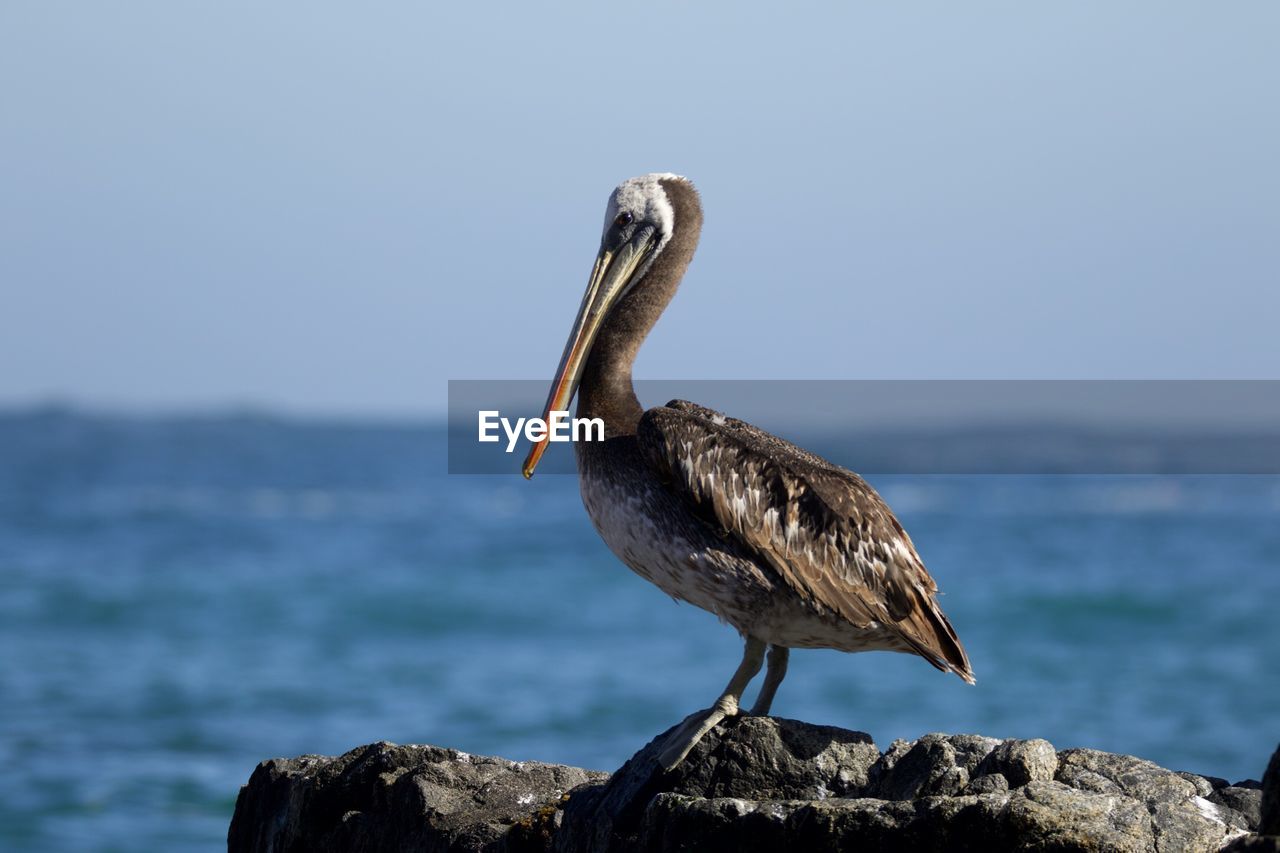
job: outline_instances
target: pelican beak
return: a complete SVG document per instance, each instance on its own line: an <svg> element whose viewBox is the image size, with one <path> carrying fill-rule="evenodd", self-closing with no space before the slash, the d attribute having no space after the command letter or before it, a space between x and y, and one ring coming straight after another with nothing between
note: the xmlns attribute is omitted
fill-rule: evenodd
<svg viewBox="0 0 1280 853"><path fill-rule="evenodd" d="M553 412L566 411L578 388L583 368L605 318L620 298L635 281L635 274L656 243L654 228L645 226L638 229L632 239L614 249L602 248L597 258L583 299L563 353L545 405L543 420L549 423ZM531 478L540 459L547 448L549 438L545 437L533 445L522 467L524 478Z"/></svg>

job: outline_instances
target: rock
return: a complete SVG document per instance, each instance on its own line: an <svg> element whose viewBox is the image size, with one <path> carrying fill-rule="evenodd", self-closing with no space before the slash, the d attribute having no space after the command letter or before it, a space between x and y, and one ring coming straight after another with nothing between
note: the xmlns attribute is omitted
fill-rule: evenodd
<svg viewBox="0 0 1280 853"><path fill-rule="evenodd" d="M1243 819L1241 828L1256 832L1259 828L1260 822L1261 800L1262 794L1261 790L1234 786L1226 786L1213 792L1207 799L1211 802L1240 814Z"/></svg>
<svg viewBox="0 0 1280 853"><path fill-rule="evenodd" d="M373 744L337 758L308 757L264 762L241 791L229 837L230 851L510 851L739 851L872 849L879 851L1161 851L1277 850L1246 830L1274 818L1278 758L1272 760L1262 792L1191 773L1174 773L1142 759L1081 748L1056 752L1048 742L931 733L914 742L898 741L882 754L866 734L777 718L747 717L727 721L706 736L675 771L664 772L655 759L666 733L647 745L611 776L562 766L479 758L436 747Z"/></svg>
<svg viewBox="0 0 1280 853"><path fill-rule="evenodd" d="M1267 835L1280 836L1280 746L1278 746L1271 758L1263 778L1262 796L1260 802L1260 812L1258 832Z"/></svg>
<svg viewBox="0 0 1280 853"><path fill-rule="evenodd" d="M1161 847L1169 847L1173 838L1182 849L1216 849L1229 837L1244 831L1243 819L1222 811L1220 806L1200 796L1196 785L1181 776L1142 759L1085 749L1076 749L1060 752L1057 779L1078 788L1104 793L1116 793L1144 804L1151 815L1156 839Z"/></svg>
<svg viewBox="0 0 1280 853"><path fill-rule="evenodd" d="M946 735L929 733L913 744L897 741L872 768L872 782L863 793L867 796L890 800L909 800L924 796L951 796L957 794L967 786L969 779L968 769L957 761L959 754Z"/></svg>
<svg viewBox="0 0 1280 853"><path fill-rule="evenodd" d="M978 776L970 781L964 792L966 794L1004 793L1010 790L1008 779L998 772Z"/></svg>
<svg viewBox="0 0 1280 853"><path fill-rule="evenodd" d="M1237 839L1222 849L1222 853L1280 853L1280 836L1269 835L1265 836L1259 835L1250 835Z"/></svg>
<svg viewBox="0 0 1280 853"><path fill-rule="evenodd" d="M1017 788L1034 781L1048 781L1054 779L1058 764L1057 753L1048 741L1041 739L1027 740L1008 740L1000 743L991 750L978 767L978 773L998 773L1004 776L1011 788Z"/></svg>
<svg viewBox="0 0 1280 853"><path fill-rule="evenodd" d="M964 767L971 777L982 775L979 771L979 767L986 758L1003 742L999 739L974 735L961 734L945 736L956 751L957 761Z"/></svg>
<svg viewBox="0 0 1280 853"><path fill-rule="evenodd" d="M1033 781L1010 797L1005 815L1006 821L1011 824L1012 837L1019 840L1013 849L1140 851L1156 849L1156 840L1159 835L1154 817L1143 804L1131 798L1109 794L1096 794L1074 788L1060 781ZM1218 845L1212 843L1203 845L1187 844L1172 849L1197 850L1215 850ZM1218 832L1214 841L1221 842L1224 833Z"/></svg>
<svg viewBox="0 0 1280 853"><path fill-rule="evenodd" d="M769 801L815 801L856 795L865 788L872 768L882 757L868 734L768 717L744 717L719 726L701 740L681 765L669 772L662 772L655 759L668 732L658 736L627 762L606 783L573 793L565 809L564 826L555 839L555 849L590 851L634 848L651 800L664 792L694 799Z"/></svg>
<svg viewBox="0 0 1280 853"><path fill-rule="evenodd" d="M401 851L547 850L562 796L577 785L606 778L606 774L562 766L472 756L452 749L375 743L334 758L311 756L267 761L260 764L240 793L228 837L228 851L304 851L322 853L356 850Z"/></svg>
<svg viewBox="0 0 1280 853"><path fill-rule="evenodd" d="M1204 797L1209 797L1217 789L1221 787L1225 787L1229 784L1226 780L1215 777L1204 776L1183 771L1179 771L1175 774L1192 783L1196 790L1198 795Z"/></svg>
<svg viewBox="0 0 1280 853"><path fill-rule="evenodd" d="M1232 792L1228 797L1224 797L1228 805L1234 800L1243 800L1247 809L1251 802L1250 795L1257 795L1257 835L1250 835L1236 840L1224 849L1224 853L1280 853L1280 746L1271 757L1259 788L1246 787L1249 782L1241 782L1234 786L1225 786L1221 793Z"/></svg>

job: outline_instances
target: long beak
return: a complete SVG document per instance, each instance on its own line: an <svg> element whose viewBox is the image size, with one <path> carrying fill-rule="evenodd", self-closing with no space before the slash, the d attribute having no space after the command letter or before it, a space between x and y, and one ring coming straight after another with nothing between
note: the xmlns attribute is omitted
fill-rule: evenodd
<svg viewBox="0 0 1280 853"><path fill-rule="evenodd" d="M584 296L553 381L543 414L543 420L549 423L553 412L566 411L578 388L583 368L605 317L632 283L635 272L654 244L652 228L642 228L615 252L603 248L597 258ZM547 448L549 438L544 438L533 445L522 467L524 478L531 478L540 459Z"/></svg>

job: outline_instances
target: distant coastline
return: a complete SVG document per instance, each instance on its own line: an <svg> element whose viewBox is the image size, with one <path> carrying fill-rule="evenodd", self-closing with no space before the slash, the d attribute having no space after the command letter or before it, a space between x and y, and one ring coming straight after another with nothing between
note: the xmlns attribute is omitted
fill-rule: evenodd
<svg viewBox="0 0 1280 853"><path fill-rule="evenodd" d="M1270 430L1254 426L1211 428L1196 426L1137 427L1131 424L1054 423L1030 421L995 424L967 423L855 426L844 430L798 426L788 429L785 416L769 426L781 434L863 474L1130 475L1280 475L1280 424ZM383 439L399 444L421 442L420 451L441 461L447 457L447 470L454 473L519 474L499 446L476 443L474 421L460 425L438 418L308 415L262 408L237 408L147 413L56 403L25 406L0 406L0 437L23 443L65 441L99 431L120 435L170 429L196 436L202 433L252 432L258 437L295 430L310 434L346 435L364 441ZM549 452L544 473L572 473L574 463L567 447Z"/></svg>

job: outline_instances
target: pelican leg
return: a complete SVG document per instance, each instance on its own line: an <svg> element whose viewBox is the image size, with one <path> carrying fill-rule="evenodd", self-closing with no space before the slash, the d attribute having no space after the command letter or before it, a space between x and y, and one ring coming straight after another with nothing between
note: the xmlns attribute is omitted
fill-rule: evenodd
<svg viewBox="0 0 1280 853"><path fill-rule="evenodd" d="M742 694L751 680L760 670L764 661L766 644L753 637L747 637L742 661L722 694L712 707L700 715L693 716L669 736L658 757L659 762L666 771L678 766L704 735L727 717L740 713L739 702Z"/></svg>
<svg viewBox="0 0 1280 853"><path fill-rule="evenodd" d="M764 716L768 714L777 690L786 675L790 649L772 644L768 651L766 676L756 701L749 713L753 716Z"/></svg>

